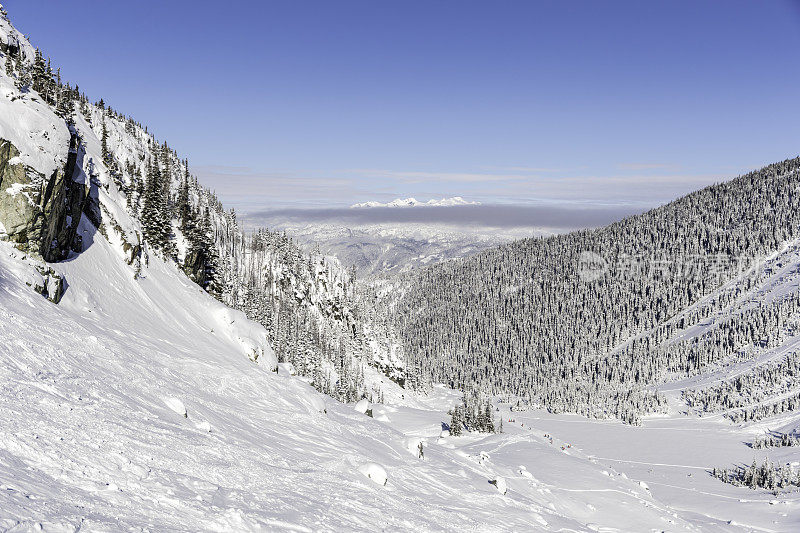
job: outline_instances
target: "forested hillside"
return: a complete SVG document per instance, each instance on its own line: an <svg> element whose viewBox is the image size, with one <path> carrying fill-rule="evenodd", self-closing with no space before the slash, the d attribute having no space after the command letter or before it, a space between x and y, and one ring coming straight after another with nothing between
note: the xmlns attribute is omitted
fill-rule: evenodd
<svg viewBox="0 0 800 533"><path fill-rule="evenodd" d="M11 25L4 13L0 26L0 50L4 54L3 77L5 96L2 163L0 202L0 235L48 261L64 260L91 244L80 229L84 216L88 224L118 246L136 276L146 277L149 258L155 255L177 264L193 281L222 302L242 311L265 327L280 361L291 363L299 374L312 378L315 388L343 401L356 400L369 393L364 385L365 341L354 294L354 278L334 258L306 253L283 233L262 230L248 235L240 229L234 210L226 210L215 194L201 185L191 173L188 161L136 120L117 111L101 99L94 103L76 86L63 80L59 69ZM29 155L40 153L42 162Z"/></svg>
<svg viewBox="0 0 800 533"><path fill-rule="evenodd" d="M732 180L700 190L654 210L599 229L515 242L470 258L437 264L414 275L401 299L387 299L385 315L394 317L394 330L400 334L408 367L422 371L421 381L445 382L459 389L482 388L525 405L543 405L552 410L575 412L594 417L614 416L636 423L641 414L661 410L666 406L654 387L666 378L697 373L707 365L736 353L742 344L776 336L786 318L796 311L797 298L791 295L746 310L702 336L682 341L674 339L758 283L758 260L779 250L783 243L799 236L800 159L795 158L771 165ZM754 270L729 291L714 292L750 269ZM714 293L712 301L694 309L690 306ZM670 320L686 309L679 320Z"/></svg>
<svg viewBox="0 0 800 533"><path fill-rule="evenodd" d="M518 404L637 422L642 414L666 408L655 386L668 378L690 375L740 352L748 344L776 342L797 309L797 296L790 295L741 310L700 335L680 337L759 283L759 273L740 280L730 291L720 288L798 235L800 160L793 158L689 195L650 212L599 229L514 242L465 259L452 260L390 280L381 288L356 291L355 276L330 257L305 252L284 233L262 230L248 235L240 229L236 215L191 174L189 162L136 121L101 100L93 103L4 19L0 36L8 118L29 124L33 132L26 137L9 125L0 158L4 182L0 194L0 233L20 247L49 261L63 260L91 245L83 220L117 246L136 275L146 277L148 261L154 254L177 265L204 290L265 326L280 361L291 363L297 373L309 377L317 389L346 402L376 393L364 381L364 364L374 364L398 382L422 390L439 381L459 389L496 393ZM55 167L30 156L40 152L58 163Z"/></svg>

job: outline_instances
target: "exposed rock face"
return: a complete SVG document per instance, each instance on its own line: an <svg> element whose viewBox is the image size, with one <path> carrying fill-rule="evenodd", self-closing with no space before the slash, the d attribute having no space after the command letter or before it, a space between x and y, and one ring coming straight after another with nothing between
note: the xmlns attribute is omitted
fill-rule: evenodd
<svg viewBox="0 0 800 533"><path fill-rule="evenodd" d="M12 143L0 138L0 222L4 226L8 239L19 244L25 251L39 255L46 261L58 261L66 259L71 251L81 251L82 242L76 231L85 210L95 214L89 201L91 189L90 185L75 180L76 175L84 176L79 170L78 161L81 149L78 145L77 136L72 134L67 161L63 168L57 169L49 179L17 160L19 152Z"/></svg>
<svg viewBox="0 0 800 533"><path fill-rule="evenodd" d="M65 282L62 276L49 267L42 265L37 265L36 269L41 276L41 283L32 284L33 289L52 302L58 304L60 301L65 291Z"/></svg>
<svg viewBox="0 0 800 533"><path fill-rule="evenodd" d="M66 165L63 170L57 170L50 179L45 190L41 205L45 221L45 228L41 238L40 253L45 261L57 261L66 259L71 251L81 252L81 245L80 238L76 238L77 229L89 195L86 185L75 181L76 165L78 154L77 136L73 134L70 140L70 147Z"/></svg>
<svg viewBox="0 0 800 533"><path fill-rule="evenodd" d="M37 252L41 239L41 232L43 224L43 219L39 204L44 176L27 167L21 163L15 163L15 159L19 157L19 151L12 143L4 139L0 139L0 222L4 227L9 239L29 249L35 247Z"/></svg>
<svg viewBox="0 0 800 533"><path fill-rule="evenodd" d="M201 250L192 250L187 253L184 262L183 269L189 278L200 286L205 288L209 281L207 271L208 256Z"/></svg>

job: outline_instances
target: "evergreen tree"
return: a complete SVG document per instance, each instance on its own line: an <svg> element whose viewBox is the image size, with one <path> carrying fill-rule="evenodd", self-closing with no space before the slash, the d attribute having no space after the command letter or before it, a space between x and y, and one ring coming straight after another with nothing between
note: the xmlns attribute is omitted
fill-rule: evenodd
<svg viewBox="0 0 800 533"><path fill-rule="evenodd" d="M44 86L44 100L53 106L56 102L56 83L54 79L54 73L52 69L50 59L48 58L45 69Z"/></svg>
<svg viewBox="0 0 800 533"><path fill-rule="evenodd" d="M166 232L164 227L167 223L164 211L162 188L162 180L159 167L154 158L151 158L148 167L148 172L141 217L144 231L147 239L156 249L163 249L166 244L165 240Z"/></svg>
<svg viewBox="0 0 800 533"><path fill-rule="evenodd" d="M32 80L29 67L28 68L27 64L21 59L17 61L17 76L15 82L16 87L22 92L27 92L31 88Z"/></svg>
<svg viewBox="0 0 800 533"><path fill-rule="evenodd" d="M35 51L34 61L31 69L32 85L32 89L37 92L47 101L46 88L47 90L47 66L42 55L38 47Z"/></svg>
<svg viewBox="0 0 800 533"><path fill-rule="evenodd" d="M453 436L458 436L462 435L463 431L463 415L461 406L457 406L450 411L451 416L450 427L450 434Z"/></svg>
<svg viewBox="0 0 800 533"><path fill-rule="evenodd" d="M5 72L8 77L15 77L14 64L10 50L6 53L5 62Z"/></svg>
<svg viewBox="0 0 800 533"><path fill-rule="evenodd" d="M101 147L102 159L105 165L110 168L112 164L112 156L109 150L108 145L108 133L105 115L104 112L102 116L102 120Z"/></svg>
<svg viewBox="0 0 800 533"><path fill-rule="evenodd" d="M74 123L73 115L75 103L74 100L74 93L68 83L66 86L59 89L56 107L56 113L61 117L65 119L70 123Z"/></svg>
<svg viewBox="0 0 800 533"><path fill-rule="evenodd" d="M191 215L191 207L189 201L188 169L187 174L182 179L180 184L176 201L177 214L178 216L182 232L187 235L193 230L189 227L194 224L193 218Z"/></svg>

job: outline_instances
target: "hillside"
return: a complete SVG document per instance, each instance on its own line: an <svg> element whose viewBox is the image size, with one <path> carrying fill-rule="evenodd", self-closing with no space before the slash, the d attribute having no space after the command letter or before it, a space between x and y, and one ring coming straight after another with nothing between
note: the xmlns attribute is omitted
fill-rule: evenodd
<svg viewBox="0 0 800 533"><path fill-rule="evenodd" d="M154 258L145 277L135 279L110 242L99 236L85 252L50 268L71 282L57 306L34 290L41 279L37 261L0 242L0 335L3 340L0 403L5 416L0 448L0 528L7 531L122 530L372 530L379 529L435 531L491 530L584 531L611 527L625 530L748 531L758 526L786 532L796 529L797 496L756 492L719 483L704 470L746 462L766 451L753 451L742 443L760 433L759 426L739 430L724 419L689 419L682 415L645 421L642 429L567 416L515 412L500 404L504 434L440 437L445 411L455 401L454 394L436 386L429 397L400 399L401 390L387 388L387 405L372 404L373 419L314 391L307 381L291 375L284 364L277 375L265 330L205 294L172 264ZM359 470L372 463L380 465L389 475L386 485L374 484ZM791 448L766 450L773 459L791 459ZM505 496L488 482L500 476L507 487ZM251 360L253 347L260 348L259 364ZM424 460L416 456L419 442L424 444Z"/></svg>
<svg viewBox="0 0 800 533"><path fill-rule="evenodd" d="M304 379L270 371L274 360L263 329L206 295L170 264L153 258L146 278L135 279L112 245L99 236L87 251L55 267L71 284L57 306L25 284L39 273L9 243L0 243L3 358L1 401L5 427L0 440L0 527L4 530L107 530L371 530L380 529L437 531L563 529L585 530L587 523L627 525L629 529L651 528L672 521L676 527L689 528L686 521L674 517L633 480L606 475L582 454L567 455L538 434L535 438L510 428L508 434L485 437L439 438L443 410L452 399L442 391L425 402L373 408L373 419L314 391ZM375 462L388 471L387 485L375 484L358 469ZM571 493L568 488L588 485L624 497ZM503 497L488 481L500 475L508 478L509 494ZM263 349L258 365L249 358L253 345ZM536 481L518 473L520 463L535 474ZM574 481L566 484L558 472L568 468ZM424 441L424 461L416 456L419 441Z"/></svg>
<svg viewBox="0 0 800 533"><path fill-rule="evenodd" d="M363 338L352 275L333 257L306 253L284 233L265 229L247 234L239 228L235 212L226 210L214 194L202 186L190 172L189 163L132 118L121 114L102 101L93 103L75 87L63 82L48 60L5 20L0 23L0 48L4 52L6 72L0 83L5 98L0 103L0 171L3 175L0 193L0 228L7 239L49 261L62 260L89 247L92 236L84 237L83 232L98 232L112 243L137 276L147 276L147 264L156 256L177 264L187 276L223 303L239 309L266 328L280 361L294 364L297 372L313 378L316 389L348 402L375 393L364 381L362 367L370 363L372 355Z"/></svg>
<svg viewBox="0 0 800 533"><path fill-rule="evenodd" d="M755 531L796 531L800 523L800 474L795 454L799 423L800 237L796 216L800 160L788 160L599 230L521 241L361 287L335 257L305 252L284 233L265 229L244 234L235 215L192 176L188 162L139 123L65 83L3 14L0 18L0 347L0 531ZM631 257L647 258L648 275L628 269ZM683 271L693 260L701 262L702 276ZM495 392L497 397L460 393L455 388Z"/></svg>
<svg viewBox="0 0 800 533"><path fill-rule="evenodd" d="M635 423L642 414L664 410L664 399L650 388L671 376L691 375L703 371L707 364L731 357L739 343L755 342L775 332L769 314L778 312L777 304L754 311L765 327L746 329L735 342L728 342L729 327L743 329L738 321L724 327L720 337L709 343L667 341L727 306L736 294L724 294L699 312L687 313L679 323L671 319L800 236L798 210L800 175L800 159L790 159L694 193L652 211L597 229L511 243L466 259L439 264L420 271L400 300L388 303L387 312L396 317L396 330L402 332L402 342L408 364L423 369L425 380L450 383L457 388L482 387L524 404L604 418L612 415ZM743 280L739 290L750 289L755 280ZM779 312L794 313L794 307Z"/></svg>
<svg viewBox="0 0 800 533"><path fill-rule="evenodd" d="M548 441L511 430L507 435L449 437L441 426L458 395L440 388L429 397L415 398L376 373L344 344L358 344L357 316L347 305L349 281L334 259L304 256L284 235L266 231L244 236L212 194L198 185L179 158L132 119L71 93L72 112L61 99L68 86L55 83L35 91L27 74L39 55L4 18L0 23L1 41L21 44L2 53L17 63L0 76L1 201L0 284L3 431L0 440L0 526L4 531L125 530L347 530L584 529L587 524L626 524L631 530L671 523L685 529L690 526L659 503L629 512L627 505L652 499L643 488L626 478L605 476L587 457L564 455ZM518 472L532 456L531 469L552 460L569 468L575 481L630 495L621 500L570 493L554 473L541 472L541 482ZM347 401L368 383L379 384L388 404L371 404L372 418L315 390ZM360 380L347 382L342 369L353 369ZM256 322L222 302L244 309Z"/></svg>

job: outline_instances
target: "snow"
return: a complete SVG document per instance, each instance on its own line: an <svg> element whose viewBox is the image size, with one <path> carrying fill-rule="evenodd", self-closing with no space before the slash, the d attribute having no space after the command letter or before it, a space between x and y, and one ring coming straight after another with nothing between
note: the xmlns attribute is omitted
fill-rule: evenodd
<svg viewBox="0 0 800 533"><path fill-rule="evenodd" d="M505 434L451 436L442 426L461 395L438 384L428 396L412 395L368 366L364 374L382 391L385 403L372 405L374 419L318 393L288 365L278 364L263 328L211 298L173 265L152 254L138 277L124 254L123 242L136 242L141 229L125 208L125 199L101 162L97 111L90 126L79 114L75 123L87 145L82 167L95 166L107 238L83 217L79 222L86 250L52 266L68 282L61 304L52 304L32 288L43 281L38 261L1 241L0 250L0 530L89 531L145 530L442 531L651 531L797 531L800 527L800 492L774 494L726 485L711 477L707 470L769 457L776 463L797 462L796 449L753 450L744 444L767 427L794 428L800 424L800 414L790 413L754 424L735 427L720 416L698 418L681 413L680 389L703 385L781 356L798 339L788 334L782 345L757 354L755 360L724 365L711 374L673 382L666 391L673 409L665 416L646 419L641 427L539 411L511 412L506 404L498 404ZM70 136L64 124L32 92L22 96L5 76L0 75L0 134L21 149L20 160L44 176L63 164ZM800 263L798 248L784 249L786 265L736 306L754 297L771 297L798 289L790 269ZM108 120L110 146L122 160L140 155L147 141L138 130L130 135L118 121ZM2 19L0 39L17 32ZM26 55L34 53L27 40L20 39Z"/></svg>
<svg viewBox="0 0 800 533"><path fill-rule="evenodd" d="M354 409L357 413L358 412L362 414L365 414L369 408L369 401L366 399L362 399L355 404Z"/></svg>
<svg viewBox="0 0 800 533"><path fill-rule="evenodd" d="M506 495L507 491L507 485L506 480L502 477L497 477L489 482L494 485L498 492L503 495Z"/></svg>
<svg viewBox="0 0 800 533"><path fill-rule="evenodd" d="M245 313L221 305L217 311L217 319L223 326L214 332L218 335L224 335L232 342L239 345L244 352L248 354L251 360L256 361L273 371L278 368L277 358L267 339L267 334L264 328L258 324L246 318Z"/></svg>
<svg viewBox="0 0 800 533"><path fill-rule="evenodd" d="M335 255L347 266L356 266L359 279L376 274L397 273L445 260L469 255L517 239L553 234L554 230L530 226L512 227L465 225L431 222L427 223L403 222L362 223L349 220L310 221L274 215L262 217L258 220L274 230L286 230L296 240L310 250L319 248L323 253Z"/></svg>
<svg viewBox="0 0 800 533"><path fill-rule="evenodd" d="M798 527L800 499L797 493L780 494L781 512L769 503L775 496L767 491L752 491L722 483L708 474L712 467L746 463L763 456L745 445L746 433L737 428L723 423L691 418L676 414L665 418L646 420L642 427L633 427L614 422L591 421L574 415L555 415L539 412L524 413L504 411L506 417L513 416L515 423L504 422L508 431L527 431L534 436L548 434L554 437L553 449L569 444L572 456L585 459L607 472L609 479L628 479L637 485L635 490L647 504L664 506L678 515L689 519L704 530L727 530L722 526L733 519L744 532L762 529L773 531L795 531ZM530 468L543 483L548 483L556 465L541 464L536 468ZM563 489L579 489L568 477ZM598 485L588 485L579 490L600 490ZM592 498L586 501L601 510ZM782 450L779 454L791 453L791 450Z"/></svg>
<svg viewBox="0 0 800 533"><path fill-rule="evenodd" d="M365 476L370 479L375 483L379 485L386 485L388 480L388 475L385 468L379 464L370 462L359 467L358 470Z"/></svg>
<svg viewBox="0 0 800 533"><path fill-rule="evenodd" d="M28 267L10 244L0 242L0 350L4 363L0 369L0 409L4 414L4 430L0 435L0 527L32 528L37 523L89 530L149 529L154 530L194 529L249 530L282 528L340 530L390 529L397 530L584 530L589 522L626 530L691 529L687 518L675 518L664 505L643 506L653 498L634 481L601 475L601 467L579 453L568 455L532 431L512 428L504 435L469 435L438 445L436 441L458 394L438 386L427 398L387 389L387 398L398 398L398 403L372 406L375 412L388 415L389 423L372 419L315 392L302 378L276 373L253 359L238 339L251 337L253 326L228 313L172 265L152 256L146 277L137 278L102 235L96 234L88 250L69 261L53 265L70 283L61 304L54 305L31 290L21 278ZM509 491L504 497L488 481L502 476ZM410 447L427 438L422 461ZM538 483L518 474L521 464L537 475Z"/></svg>
<svg viewBox="0 0 800 533"><path fill-rule="evenodd" d="M184 404L180 399L176 398L167 398L163 401L170 409L180 416L183 416L184 418L188 418L187 410Z"/></svg>
<svg viewBox="0 0 800 533"><path fill-rule="evenodd" d="M466 200L459 196L439 199L431 199L426 202L419 201L412 197L403 199L399 198L389 202L385 203L374 201L369 201L361 203L357 203L349 206L354 209L365 208L374 208L378 207L391 208L424 207L449 207L473 205L480 205L479 202Z"/></svg>
<svg viewBox="0 0 800 533"><path fill-rule="evenodd" d="M207 421L201 421L195 425L196 428L202 431L208 432L212 432L212 427L210 423Z"/></svg>
<svg viewBox="0 0 800 533"><path fill-rule="evenodd" d="M17 161L27 165L48 177L58 168L62 167L66 161L70 136L69 130L63 120L58 119L51 107L41 100L34 91L23 94L15 87L13 80L2 74L0 78L0 138L11 142L21 152ZM29 59L34 57L34 49L27 40L4 18L0 17L0 40L7 43L9 35L17 35L23 52Z"/></svg>
<svg viewBox="0 0 800 533"><path fill-rule="evenodd" d="M278 370L280 375L285 375L292 376L296 375L296 369L292 363L287 362L285 363L278 363Z"/></svg>
<svg viewBox="0 0 800 533"><path fill-rule="evenodd" d="M419 458L420 452L420 446L422 446L423 453L424 455L424 450L427 445L427 439L422 438L418 437L411 437L404 440L405 447L408 452L413 456Z"/></svg>

